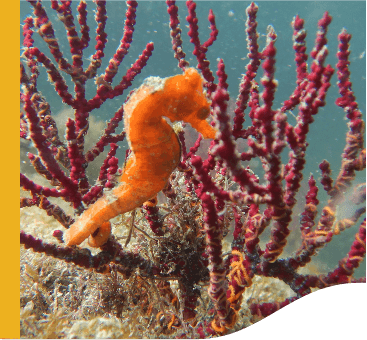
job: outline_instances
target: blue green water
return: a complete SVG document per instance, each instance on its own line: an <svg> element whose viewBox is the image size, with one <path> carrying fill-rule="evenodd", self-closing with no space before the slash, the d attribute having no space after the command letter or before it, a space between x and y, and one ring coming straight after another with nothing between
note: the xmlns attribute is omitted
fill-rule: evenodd
<svg viewBox="0 0 367 340"><path fill-rule="evenodd" d="M292 29L290 23L296 14L306 20L308 55L312 49L317 29L317 22L327 9L334 19L328 29L328 39L329 55L326 62L336 67L337 36L344 26L352 36L351 45L350 68L353 87L360 109L365 116L366 90L366 3L362 1L320 1L316 2L298 1L260 1L257 18L260 37L260 48L264 47L266 30L269 24L273 25L278 37L276 43L277 53L276 78L279 82L274 108L278 108L281 103L289 97L295 87L295 71L294 54L292 46ZM207 54L212 70L215 71L217 58L222 58L225 62L231 98L236 98L241 75L245 72L247 61L246 37L245 35L246 7L251 3L246 1L203 1L197 3L197 13L199 24L201 42L205 41L209 35L207 16L210 7L214 12L219 33L218 38ZM154 52L147 65L133 83L133 88L139 86L145 78L151 75L165 77L180 73L172 53L166 4L162 1L150 2L144 1L139 3L133 41L129 53L125 58L115 79L115 84L136 59L149 41L153 41L155 45ZM307 163L304 174L306 180L311 172L319 179L318 165L324 158L330 162L335 175L340 167L340 156L345 143L346 124L343 111L334 104L338 94L336 74L334 74L326 101L327 105L319 111L311 127L308 140L310 144L307 150ZM122 36L126 3L119 1L108 1L107 6L108 21L106 29L108 41L102 66L100 70L104 70L117 47ZM185 18L187 14L185 2L177 2L182 31L183 47L191 66L196 66L196 60L192 53L193 47L188 38ZM50 7L50 2L43 2L54 25L55 30L65 57L71 60L64 27L57 19L55 13ZM84 64L89 65L88 57L94 53L95 26L94 15L95 4L88 0L88 23L91 29L91 42L84 55ZM123 102L127 93L123 97L109 101L93 113L98 119L107 120ZM330 265L334 266L341 257L348 251L356 230L354 228L343 235L344 240L331 256ZM39 82L39 89L49 101L54 112L62 111L63 105L48 82ZM31 13L31 6L22 0L20 16L21 20ZM38 37L35 44L44 52L49 55L47 45ZM95 94L95 85L91 80L87 86L87 93L90 99ZM39 79L47 79L43 70ZM365 176L364 173L359 176L361 182ZM294 124L294 119L290 116L289 121ZM69 81L71 92L73 87ZM320 192L321 198L325 198Z"/></svg>

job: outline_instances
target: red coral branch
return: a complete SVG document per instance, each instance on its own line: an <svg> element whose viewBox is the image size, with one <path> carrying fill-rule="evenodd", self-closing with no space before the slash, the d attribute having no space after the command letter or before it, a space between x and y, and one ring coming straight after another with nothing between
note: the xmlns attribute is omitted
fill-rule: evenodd
<svg viewBox="0 0 367 340"><path fill-rule="evenodd" d="M27 153L33 174L20 174L20 186L31 195L20 199L20 208L39 207L61 224L67 231L54 230L55 244L50 244L21 230L20 239L25 248L107 275L118 272L123 280L132 277L141 284L130 291L144 286L148 294L131 294L143 307L142 312L158 336L203 337L223 335L236 329L242 313L244 293L264 277L282 280L295 294L281 302L254 298L249 310L255 318L263 318L316 289L344 283L366 281L353 275L366 255L366 185L355 181L357 172L365 170L364 122L353 92L349 69L351 36L344 28L340 34L336 67L340 97L335 102L346 113L348 130L341 158L341 169L337 174L326 159L319 166L320 178L304 173L310 126L314 123L314 117L326 103L334 69L325 62L328 56L327 31L332 17L326 12L318 23L316 39L308 61L304 20L297 15L292 22L296 71L294 90L275 109L276 63L282 51L276 51L276 31L269 25L265 48L259 52L259 35L257 31L257 4L248 5L245 34L249 61L242 76L233 116L230 111L230 97L224 58L218 58L215 81L207 53L218 37L219 31L213 11L208 12L210 35L204 43L200 41L196 2L186 1L188 33L202 77L193 69L189 69L188 57L184 50L179 11L175 1L166 0L172 48L179 67L184 72L182 85L191 80L189 74L196 74L199 85L177 103L166 83L177 77L165 79L148 78L141 87L133 92L109 119L105 128L89 150L85 150L85 136L89 133L90 114L109 100L123 95L147 64L155 45L151 41L118 82L116 78L133 41L133 34L137 27L137 1L128 1L121 41L104 71L99 74L107 42L107 3L95 0L96 42L89 64L84 66L83 54L90 42L88 3L82 0L76 8L76 20L70 1L51 1L51 8L57 12L66 32L72 62L68 62L56 37L54 28L41 1L30 1L34 15L25 18L23 26L23 61L20 68L21 94L20 135L24 144L31 141L36 151ZM149 87L149 106L136 124L148 135L138 134L136 138L150 157L163 154L174 144L177 156L167 174L155 173L154 161L139 160L143 174L130 187L129 198L159 182L162 193L148 195L135 207L133 225L128 236L114 237L110 226L123 225L112 230L116 235L129 224L123 216L117 221L101 218L107 205L112 213L124 211L115 187L118 176L135 176L136 149L126 150L125 167L116 156L119 143L131 137L131 125L118 130L124 115L141 110L139 95ZM305 274L299 270L315 258L319 250L327 245L332 248L334 236L354 227L356 234L349 251L329 273ZM185 125L174 125L175 133L156 145L148 134L170 128L165 119L147 121L151 103L163 108L174 124L177 119L192 123L193 127L204 124L212 131L210 146L204 151L206 133L193 138ZM40 67L45 69L57 95L75 114L66 121L65 143L61 137L49 103L37 86L42 79ZM101 221L91 221L96 230L90 235L91 240L104 239L95 246L101 249L95 256L83 246L63 247L72 228L87 228L91 219L76 218L88 207L87 213L99 208ZM301 232L295 253L285 255L287 241L291 241L294 225ZM94 178L89 176L89 167L109 147ZM74 207L76 221L64 211L55 199L62 199ZM88 80L95 78L96 93L88 100L84 89ZM50 51L51 59L35 44L37 31ZM303 175L309 178L304 197L300 197ZM187 117L178 116L188 102L193 105ZM290 123L286 114L298 109L295 125ZM122 248L118 238L127 238L131 252ZM158 101L161 86L166 89L165 103ZM318 197L320 188L324 189L328 199L325 203ZM50 188L39 184L33 175L48 181ZM68 90L69 79L75 88L73 94ZM181 85L171 87L181 96ZM249 118L248 127L244 126L246 110ZM122 192L126 189L123 182L118 188ZM198 95L205 104L195 102ZM152 81L158 83L157 88L151 86Z"/></svg>

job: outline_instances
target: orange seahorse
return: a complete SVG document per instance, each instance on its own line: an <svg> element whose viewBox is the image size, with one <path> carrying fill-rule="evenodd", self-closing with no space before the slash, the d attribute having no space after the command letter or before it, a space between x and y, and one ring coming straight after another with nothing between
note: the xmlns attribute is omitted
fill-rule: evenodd
<svg viewBox="0 0 367 340"><path fill-rule="evenodd" d="M128 143L132 153L128 160L118 186L105 194L85 211L80 217L64 234L65 245L78 245L88 238L90 246L99 247L107 241L111 231L110 219L139 207L145 202L153 197L164 188L170 175L179 163L181 151L179 141L177 136L172 128L163 117L169 118L172 122L183 121L188 123L206 138L215 138L216 131L206 120L210 112L210 106L203 92L202 84L203 80L199 73L193 68L187 68L183 74L167 78L149 77L143 83L131 96L124 106L124 120Z"/></svg>

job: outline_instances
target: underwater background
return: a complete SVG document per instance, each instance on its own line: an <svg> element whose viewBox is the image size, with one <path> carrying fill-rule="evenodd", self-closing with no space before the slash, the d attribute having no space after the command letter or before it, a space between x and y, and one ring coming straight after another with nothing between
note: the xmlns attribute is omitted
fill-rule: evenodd
<svg viewBox="0 0 367 340"><path fill-rule="evenodd" d="M287 99L294 89L296 80L291 21L296 14L304 19L307 32L307 54L309 55L314 44L317 28L317 23L325 11L329 11L333 19L327 33L329 52L326 62L335 68L338 41L337 36L343 27L352 34L350 64L352 87L361 111L365 117L366 105L366 3L362 1L320 1L316 2L300 1L260 1L257 16L258 25L257 29L260 36L260 51L265 45L267 26L272 24L277 34L276 49L277 49L275 77L279 82L274 103L274 109L279 108L282 102ZM130 90L139 86L146 77L151 76L167 77L181 72L172 51L167 6L164 1L140 1L137 10L135 30L129 52L122 63L114 82L116 84L150 41L154 41L154 51L146 66L135 79L132 86L120 97L108 101L99 109L92 112L97 121L105 121L113 116L114 112L121 106ZM213 10L219 32L217 39L209 49L207 55L212 71L215 72L218 58L223 58L228 76L229 92L232 102L236 98L241 77L248 62L245 31L246 9L250 2L246 1L198 1L196 9L201 43L207 39L210 32L207 18L209 9ZM312 125L307 139L309 143L306 154L306 163L302 185L304 188L311 172L319 180L321 175L318 166L323 159L330 161L334 179L340 166L347 128L343 110L333 104L338 96L337 77L334 72L326 100L326 106L320 109ZM123 34L126 6L124 1L108 1L106 31L108 35L108 41L99 74L105 69L119 44ZM335 267L340 259L348 252L359 224L358 221L352 228L335 237L331 243L319 252L316 260L327 264L330 269ZM47 81L47 73L42 69L38 87L50 104L54 115L70 115L70 111ZM45 1L44 5L55 29L55 33L65 57L71 61L71 56L64 26L57 18L56 12L51 9L49 1ZM191 66L197 66L196 58L192 54L193 46L189 41L185 17L187 13L185 2L177 2L182 31L183 49ZM94 51L95 39L94 2L88 1L88 22L91 39L89 46L84 52L85 65ZM33 11L27 2L21 1L20 16L21 21ZM47 55L51 57L47 46L39 36L34 34L35 44ZM95 94L96 85L90 80L86 86L88 100ZM356 278L365 276L365 260L355 274ZM120 147L118 157L123 161L127 145L124 141ZM365 171L358 174L355 184L365 180ZM321 188L318 193L320 201L327 200L326 195ZM73 87L69 78L65 77L71 92ZM295 119L289 113L289 122L294 125ZM258 70L257 82L262 75L262 69ZM299 221L293 215L293 222L296 227ZM346 203L344 215L348 216L348 207ZM287 247L292 247L290 238ZM74 2L74 10L79 2ZM298 198L302 199L301 192Z"/></svg>

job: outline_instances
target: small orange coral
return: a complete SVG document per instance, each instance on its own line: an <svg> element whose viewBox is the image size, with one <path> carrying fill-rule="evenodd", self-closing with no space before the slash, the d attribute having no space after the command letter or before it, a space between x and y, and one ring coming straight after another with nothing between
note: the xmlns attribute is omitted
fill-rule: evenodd
<svg viewBox="0 0 367 340"><path fill-rule="evenodd" d="M110 232L110 225L109 220L118 215L132 210L153 197L164 188L170 175L179 163L181 151L179 141L173 129L163 117L167 117L172 121L184 121L190 124L206 138L215 138L216 131L206 120L210 112L210 106L203 92L202 77L194 68L188 68L183 75L178 75L163 79L156 77L149 77L144 82L132 95L124 107L125 117L125 128L129 145L132 152L118 186L106 194L84 212L81 216L64 234L64 240L67 245L78 245L91 235L90 245L97 247L105 243Z"/></svg>

